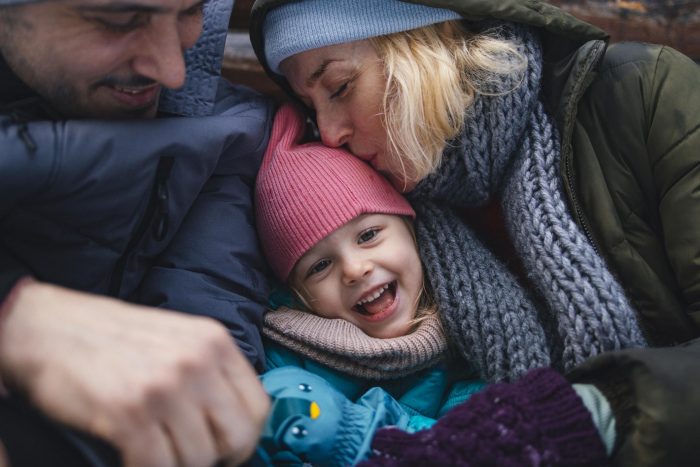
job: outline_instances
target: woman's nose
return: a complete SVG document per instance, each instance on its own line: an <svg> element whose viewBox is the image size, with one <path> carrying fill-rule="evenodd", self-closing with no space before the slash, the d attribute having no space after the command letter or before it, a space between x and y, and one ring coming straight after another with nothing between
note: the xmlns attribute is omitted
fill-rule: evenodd
<svg viewBox="0 0 700 467"><path fill-rule="evenodd" d="M353 130L351 123L347 119L340 115L331 111L326 111L322 112L317 112L317 123L323 144L329 147L339 147L349 142Z"/></svg>
<svg viewBox="0 0 700 467"><path fill-rule="evenodd" d="M356 260L349 262L345 262L343 266L343 281L345 285L350 286L354 285L358 282L369 276L373 270L373 266L371 261L363 260Z"/></svg>

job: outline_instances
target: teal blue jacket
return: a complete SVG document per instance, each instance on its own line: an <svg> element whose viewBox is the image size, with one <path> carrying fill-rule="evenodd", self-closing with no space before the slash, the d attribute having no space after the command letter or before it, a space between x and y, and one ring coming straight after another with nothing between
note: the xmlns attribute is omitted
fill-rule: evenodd
<svg viewBox="0 0 700 467"><path fill-rule="evenodd" d="M435 366L401 378L382 380L373 380L353 376L309 359L269 339L263 339L268 370L288 366L298 367L320 376L330 383L347 397L351 402L357 402L366 392L375 387L381 388L394 398L412 417L407 431L417 431L431 426L434 422L451 408L469 398L472 394L485 388L486 384L465 360L457 356L447 358Z"/></svg>
<svg viewBox="0 0 700 467"><path fill-rule="evenodd" d="M262 337L268 371L284 367L294 367L303 369L324 379L354 404L367 405L369 400L376 400L368 392L374 388L380 388L393 398L410 417L406 430L412 432L428 428L439 418L453 407L465 401L473 394L480 391L486 387L486 382L481 380L476 370L457 354L448 353L446 358L434 366L400 378L379 380L357 377L314 361L268 338ZM272 289L269 306L274 309L281 305L290 306L292 303L290 290L278 283ZM271 463L276 466L300 466L304 463L293 454L285 451L272 456ZM360 401L365 395L369 396L366 400Z"/></svg>

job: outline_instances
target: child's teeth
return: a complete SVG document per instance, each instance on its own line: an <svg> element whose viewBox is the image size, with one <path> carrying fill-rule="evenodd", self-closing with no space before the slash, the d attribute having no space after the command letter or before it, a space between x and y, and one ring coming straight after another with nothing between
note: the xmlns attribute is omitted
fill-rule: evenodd
<svg viewBox="0 0 700 467"><path fill-rule="evenodd" d="M371 302L380 296L389 286L389 284L387 284L378 291L372 296L366 299L361 300L355 305L361 305L365 303Z"/></svg>

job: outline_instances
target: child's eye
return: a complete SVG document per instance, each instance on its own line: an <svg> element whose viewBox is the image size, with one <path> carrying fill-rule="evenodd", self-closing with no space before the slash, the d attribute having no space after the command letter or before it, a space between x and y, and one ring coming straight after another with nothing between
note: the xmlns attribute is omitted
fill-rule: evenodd
<svg viewBox="0 0 700 467"><path fill-rule="evenodd" d="M321 272L329 266L331 262L330 260L322 260L317 263L310 269L309 274L310 275L316 274Z"/></svg>
<svg viewBox="0 0 700 467"><path fill-rule="evenodd" d="M370 229L369 229L361 234L358 241L358 244L360 244L373 240L376 236L378 232L378 229L374 228Z"/></svg>

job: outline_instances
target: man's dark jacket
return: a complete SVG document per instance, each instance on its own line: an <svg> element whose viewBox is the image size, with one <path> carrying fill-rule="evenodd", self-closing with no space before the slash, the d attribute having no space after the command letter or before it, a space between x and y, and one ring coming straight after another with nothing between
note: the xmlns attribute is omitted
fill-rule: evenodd
<svg viewBox="0 0 700 467"><path fill-rule="evenodd" d="M0 57L0 304L19 277L27 276L76 290L116 297L136 303L212 317L224 323L259 373L265 370L260 330L268 288L265 263L255 235L252 202L253 185L267 142L273 110L270 102L245 88L234 86L218 76L232 0L213 0L206 6L204 31L197 45L185 55L188 68L187 82L182 89L162 93L159 119L123 121L65 120L18 79Z"/></svg>

